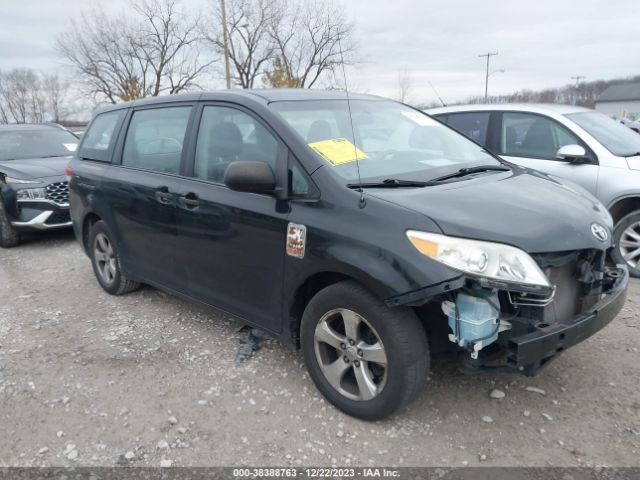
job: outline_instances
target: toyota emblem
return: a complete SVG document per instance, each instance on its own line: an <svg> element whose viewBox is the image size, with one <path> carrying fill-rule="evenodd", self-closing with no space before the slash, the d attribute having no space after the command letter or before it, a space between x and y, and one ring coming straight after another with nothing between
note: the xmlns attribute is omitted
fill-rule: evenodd
<svg viewBox="0 0 640 480"><path fill-rule="evenodd" d="M599 224L595 223L594 222L591 226L591 231L595 238L602 242L604 242L608 240L609 236L609 234L606 228Z"/></svg>

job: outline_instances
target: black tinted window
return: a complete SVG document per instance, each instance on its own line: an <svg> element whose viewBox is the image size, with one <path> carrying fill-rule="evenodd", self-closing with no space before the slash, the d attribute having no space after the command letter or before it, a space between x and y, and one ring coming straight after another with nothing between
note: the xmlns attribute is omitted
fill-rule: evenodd
<svg viewBox="0 0 640 480"><path fill-rule="evenodd" d="M95 118L84 135L81 147L80 157L94 160L109 161L111 160L108 153L113 146L117 132L116 128L119 124L125 112L124 109L100 114Z"/></svg>
<svg viewBox="0 0 640 480"><path fill-rule="evenodd" d="M222 184L227 166L234 161L260 161L268 163L274 171L277 158L277 141L269 131L252 116L242 111L227 107L207 106L203 110L197 141L194 173L195 177Z"/></svg>
<svg viewBox="0 0 640 480"><path fill-rule="evenodd" d="M306 177L302 170L298 165L294 164L289 170L290 174L290 186L291 194L295 196L304 196L310 194L310 187Z"/></svg>
<svg viewBox="0 0 640 480"><path fill-rule="evenodd" d="M554 160L559 149L563 146L573 144L581 145L580 140L572 133L552 119L539 115L515 112L504 112L503 117L500 146L500 153L504 155Z"/></svg>
<svg viewBox="0 0 640 480"><path fill-rule="evenodd" d="M179 107L170 107L142 110L134 112L127 132L122 159L122 165L164 173L178 174L180 170L180 164L187 125L191 109L190 105Z"/></svg>
<svg viewBox="0 0 640 480"><path fill-rule="evenodd" d="M442 119L444 121L464 135L482 145L486 144L489 119L490 113L486 112L482 113L472 113L450 114L446 120Z"/></svg>

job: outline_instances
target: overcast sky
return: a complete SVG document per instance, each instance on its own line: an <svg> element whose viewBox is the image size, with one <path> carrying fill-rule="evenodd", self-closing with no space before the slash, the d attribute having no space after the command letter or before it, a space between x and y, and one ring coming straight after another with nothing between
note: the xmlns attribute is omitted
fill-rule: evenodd
<svg viewBox="0 0 640 480"><path fill-rule="evenodd" d="M393 97L398 95L398 71L405 69L411 72L413 86L409 99L415 103L436 101L428 81L432 82L446 102L484 93L485 60L477 55L489 51L498 51L499 55L491 59L491 70L505 69L505 73L496 73L490 77L490 94L505 94L524 88L533 89L560 86L570 82L570 76L583 75L589 80L606 79L640 74L640 0L540 0L518 1L495 0L341 0L356 25L355 38L359 46L360 66L347 71L351 89ZM69 19L93 4L115 12L121 12L127 0L0 0L0 69L23 67L52 70L64 65L53 49L54 40L68 25ZM201 7L206 0L182 0L194 8ZM222 86L214 81L211 86Z"/></svg>

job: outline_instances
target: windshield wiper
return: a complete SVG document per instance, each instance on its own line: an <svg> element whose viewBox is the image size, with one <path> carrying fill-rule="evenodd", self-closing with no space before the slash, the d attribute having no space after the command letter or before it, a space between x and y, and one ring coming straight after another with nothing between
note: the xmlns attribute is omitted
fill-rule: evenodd
<svg viewBox="0 0 640 480"><path fill-rule="evenodd" d="M502 165L480 165L480 166L460 168L457 172L433 179L434 182L438 182L450 179L462 177L467 175L489 171L508 171L512 169L508 166Z"/></svg>
<svg viewBox="0 0 640 480"><path fill-rule="evenodd" d="M504 165L482 165L484 166L468 167L462 168L455 172L429 181L419 181L390 178L377 182L367 182L359 184L355 183L347 184L347 187L354 189L365 188L398 188L405 187L410 188L434 186L441 184L445 180L462 177L466 175L488 171L508 171L512 169Z"/></svg>
<svg viewBox="0 0 640 480"><path fill-rule="evenodd" d="M636 152L634 153L623 155L623 158L627 158L636 156L640 156L640 152Z"/></svg>
<svg viewBox="0 0 640 480"><path fill-rule="evenodd" d="M379 182L351 183L346 186L353 189L366 188L399 188L404 187L411 188L424 187L437 185L438 181L421 181L405 180L392 178L388 178Z"/></svg>

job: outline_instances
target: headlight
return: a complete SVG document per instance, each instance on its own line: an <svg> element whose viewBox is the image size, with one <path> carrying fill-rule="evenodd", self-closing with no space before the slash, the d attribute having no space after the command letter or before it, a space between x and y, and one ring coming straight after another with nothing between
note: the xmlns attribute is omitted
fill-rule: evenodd
<svg viewBox="0 0 640 480"><path fill-rule="evenodd" d="M16 191L16 197L18 201L23 200L44 200L46 197L46 192L45 188L33 188L29 189L21 189Z"/></svg>
<svg viewBox="0 0 640 480"><path fill-rule="evenodd" d="M39 183L38 181L32 180L28 180L18 179L7 176L3 179L6 184L17 184L15 183L24 184L30 184Z"/></svg>
<svg viewBox="0 0 640 480"><path fill-rule="evenodd" d="M479 241L417 231L409 230L406 234L411 243L423 254L450 267L464 272L472 276L491 279L502 282L507 282L546 287L551 287L547 278L535 261L525 252L519 249L508 245Z"/></svg>

